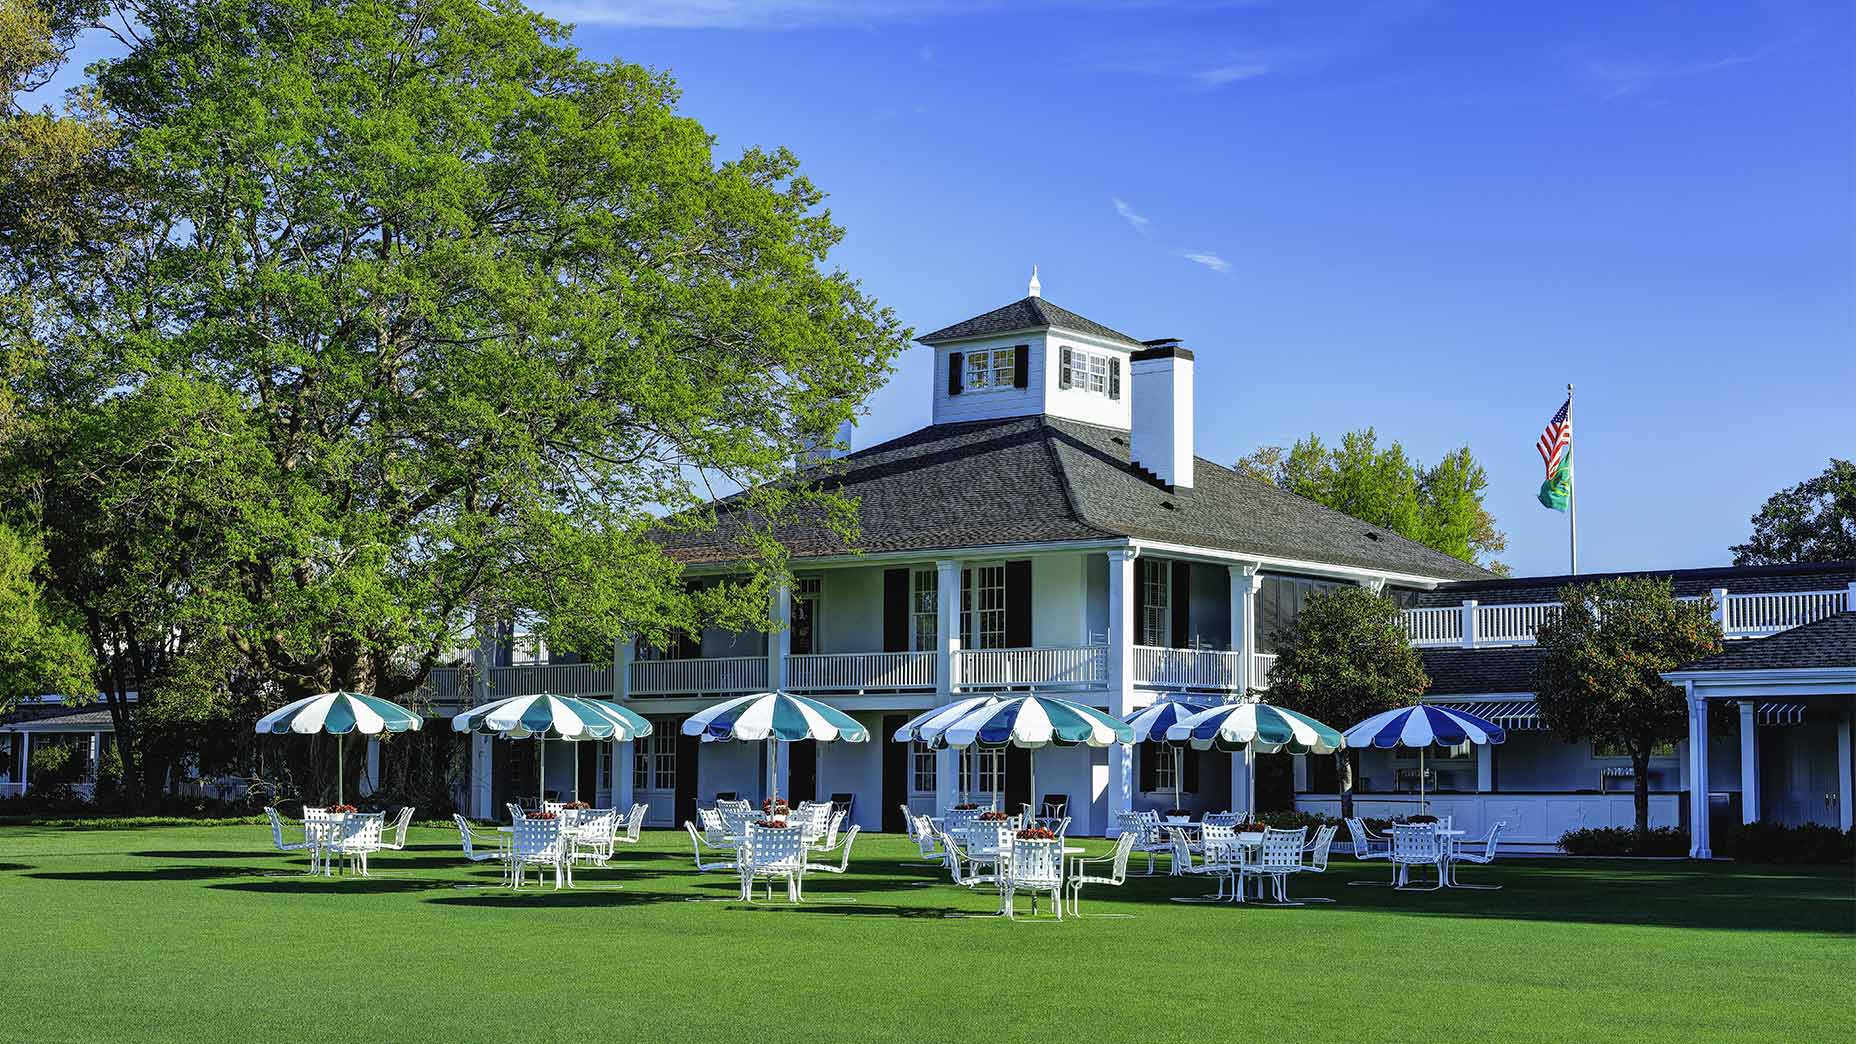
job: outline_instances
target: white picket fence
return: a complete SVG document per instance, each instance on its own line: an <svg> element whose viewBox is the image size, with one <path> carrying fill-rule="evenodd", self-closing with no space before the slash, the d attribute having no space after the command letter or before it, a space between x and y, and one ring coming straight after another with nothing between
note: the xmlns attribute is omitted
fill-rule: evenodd
<svg viewBox="0 0 1856 1044"><path fill-rule="evenodd" d="M787 681L786 688L792 691L849 691L915 689L933 689L936 685L936 652L843 653L797 654L788 656L786 662Z"/></svg>
<svg viewBox="0 0 1856 1044"><path fill-rule="evenodd" d="M957 678L962 689L1032 684L1069 687L1088 687L1107 682L1107 645L1073 646L1005 649L961 650L956 654Z"/></svg>

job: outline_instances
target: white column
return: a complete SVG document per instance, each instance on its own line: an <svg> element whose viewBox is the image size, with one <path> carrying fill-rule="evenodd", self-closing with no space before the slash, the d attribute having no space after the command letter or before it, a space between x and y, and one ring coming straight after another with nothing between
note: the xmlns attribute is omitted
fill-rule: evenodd
<svg viewBox="0 0 1856 1044"><path fill-rule="evenodd" d="M1743 699L1739 704L1740 775L1741 787L1742 821L1747 824L1755 823L1760 819L1761 799L1759 785L1759 773L1756 722L1756 701Z"/></svg>
<svg viewBox="0 0 1856 1044"><path fill-rule="evenodd" d="M786 668L791 646L792 595L790 582L781 582L774 585L771 595L770 616L774 627L767 636L767 676L769 688L776 691L784 691L787 681Z"/></svg>
<svg viewBox="0 0 1856 1044"><path fill-rule="evenodd" d="M1494 744L1471 745L1477 757L1477 792L1488 793L1493 791L1493 763L1497 747Z"/></svg>
<svg viewBox="0 0 1856 1044"><path fill-rule="evenodd" d="M1852 830L1854 805L1856 796L1853 792L1852 739L1852 715L1856 715L1856 711L1846 711L1837 724L1838 810L1839 828L1844 831ZM1851 605L1856 607L1856 584L1852 584Z"/></svg>
<svg viewBox="0 0 1856 1044"><path fill-rule="evenodd" d="M941 560L936 563L937 588L936 701L937 705L952 702L958 691L957 665L960 640L960 605L961 563L957 560ZM943 749L936 754L936 811L944 811L955 803L959 788L960 751Z"/></svg>
<svg viewBox="0 0 1856 1044"><path fill-rule="evenodd" d="M1242 563L1228 566L1231 631L1230 646L1237 655L1237 687L1240 694L1246 694L1263 680L1255 676L1256 651L1255 600L1263 582L1256 563ZM1233 753L1230 758L1230 809L1249 809L1253 767L1245 756Z"/></svg>
<svg viewBox="0 0 1856 1044"><path fill-rule="evenodd" d="M1690 766L1689 799L1691 838L1691 858L1711 859L1708 816L1709 809L1708 794L1709 786L1707 716L1706 702L1695 695L1692 681L1686 684L1689 718L1689 762Z"/></svg>
<svg viewBox="0 0 1856 1044"><path fill-rule="evenodd" d="M1710 596L1713 603L1712 616L1719 627L1726 633L1730 623L1727 613L1727 588L1715 588L1710 590Z"/></svg>
<svg viewBox="0 0 1856 1044"><path fill-rule="evenodd" d="M471 786L470 815L477 819L492 819L499 818L492 807L493 798L492 779L492 749L493 737L481 734L471 734Z"/></svg>
<svg viewBox="0 0 1856 1044"><path fill-rule="evenodd" d="M20 792L23 796L29 788L29 766L31 751L31 732L21 732L20 778Z"/></svg>
<svg viewBox="0 0 1856 1044"><path fill-rule="evenodd" d="M365 753L366 770L363 782L366 794L371 795L377 792L380 786L381 758L381 742L378 736L368 737Z"/></svg>
<svg viewBox="0 0 1856 1044"><path fill-rule="evenodd" d="M611 688L616 700L622 702L629 701L631 693L631 665L635 656L635 641L628 636L620 636L614 640Z"/></svg>
<svg viewBox="0 0 1856 1044"><path fill-rule="evenodd" d="M1109 712L1119 718L1134 710L1133 644L1136 625L1135 612L1136 555L1133 549L1115 549L1107 552L1108 559L1109 643ZM1119 813L1131 810L1134 785L1132 747L1116 745L1107 748L1108 768L1105 791L1102 795L1102 813L1101 834L1115 837Z"/></svg>
<svg viewBox="0 0 1856 1044"><path fill-rule="evenodd" d="M1461 614L1461 643L1463 648L1473 648L1476 643L1476 609L1479 603L1475 600L1471 599L1462 601Z"/></svg>

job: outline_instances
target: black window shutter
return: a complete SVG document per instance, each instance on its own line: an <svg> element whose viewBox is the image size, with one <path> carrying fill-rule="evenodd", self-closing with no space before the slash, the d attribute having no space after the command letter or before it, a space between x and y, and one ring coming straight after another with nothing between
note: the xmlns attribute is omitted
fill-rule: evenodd
<svg viewBox="0 0 1856 1044"><path fill-rule="evenodd" d="M1184 792L1195 794L1199 793L1201 753L1195 750L1187 749L1180 754L1184 766L1182 776L1182 788Z"/></svg>
<svg viewBox="0 0 1856 1044"><path fill-rule="evenodd" d="M910 647L910 571L906 568L893 568L884 570L883 627L885 651L894 652L908 651Z"/></svg>
<svg viewBox="0 0 1856 1044"><path fill-rule="evenodd" d="M1149 559L1141 558L1136 560L1136 568L1134 572L1134 607L1133 644L1144 644L1145 617L1147 606L1145 577L1152 563Z"/></svg>
<svg viewBox="0 0 1856 1044"><path fill-rule="evenodd" d="M1016 345L1014 349L1014 387L1021 389L1028 388L1029 368L1029 354L1028 345Z"/></svg>
<svg viewBox="0 0 1856 1044"><path fill-rule="evenodd" d="M1157 789L1157 781L1156 758L1172 756L1170 752L1164 750L1161 744L1150 741L1145 741L1140 744L1139 753L1139 779L1138 784L1140 792L1151 793Z"/></svg>
<svg viewBox="0 0 1856 1044"><path fill-rule="evenodd" d="M1176 648L1191 648L1192 630L1190 620L1190 563L1176 560L1172 565L1170 598L1171 612L1171 633L1172 646Z"/></svg>
<svg viewBox="0 0 1856 1044"><path fill-rule="evenodd" d="M1032 646L1032 573L1030 560L1008 561L1005 565L1005 641L1008 648L1025 648Z"/></svg>
<svg viewBox="0 0 1856 1044"><path fill-rule="evenodd" d="M1113 400L1118 400L1121 396L1121 367L1119 358L1110 358L1109 363L1109 397Z"/></svg>
<svg viewBox="0 0 1856 1044"><path fill-rule="evenodd" d="M1059 384L1060 389L1067 389L1072 387L1073 379L1072 375L1073 359L1072 348L1065 346L1060 348L1060 361Z"/></svg>
<svg viewBox="0 0 1856 1044"><path fill-rule="evenodd" d="M949 363L948 374L948 392L950 396L961 394L963 387L962 381L964 356L963 352L950 352L948 356Z"/></svg>

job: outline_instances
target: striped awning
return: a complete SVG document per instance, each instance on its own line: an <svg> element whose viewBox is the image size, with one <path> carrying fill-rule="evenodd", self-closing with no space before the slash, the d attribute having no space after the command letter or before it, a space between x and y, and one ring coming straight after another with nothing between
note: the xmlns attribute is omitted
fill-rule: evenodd
<svg viewBox="0 0 1856 1044"><path fill-rule="evenodd" d="M1768 726L1784 726L1803 725L1807 708L1803 703L1782 702L1762 702L1757 705L1756 718L1758 724Z"/></svg>
<svg viewBox="0 0 1856 1044"><path fill-rule="evenodd" d="M1477 715L1509 731L1539 731L1547 728L1539 717L1537 702L1531 698L1500 701L1476 701L1426 700L1426 705L1461 711Z"/></svg>

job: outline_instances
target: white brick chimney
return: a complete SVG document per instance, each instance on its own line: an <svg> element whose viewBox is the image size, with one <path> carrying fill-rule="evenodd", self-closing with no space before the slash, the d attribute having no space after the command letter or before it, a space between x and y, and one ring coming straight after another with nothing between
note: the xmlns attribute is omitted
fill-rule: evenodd
<svg viewBox="0 0 1856 1044"><path fill-rule="evenodd" d="M1149 346L1131 355L1131 422L1130 455L1133 462L1156 475L1163 484L1178 488L1192 488L1194 452L1193 354L1173 339L1144 342Z"/></svg>

